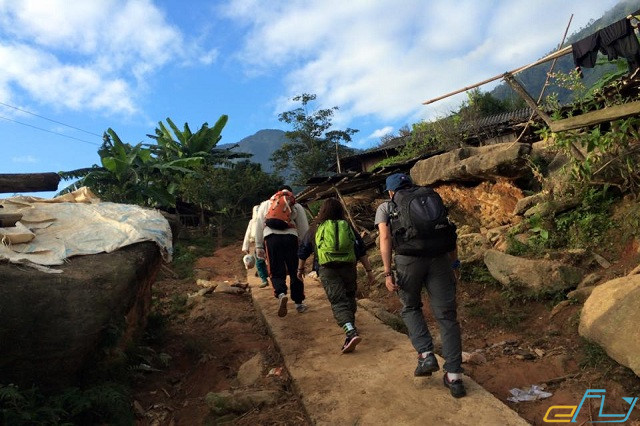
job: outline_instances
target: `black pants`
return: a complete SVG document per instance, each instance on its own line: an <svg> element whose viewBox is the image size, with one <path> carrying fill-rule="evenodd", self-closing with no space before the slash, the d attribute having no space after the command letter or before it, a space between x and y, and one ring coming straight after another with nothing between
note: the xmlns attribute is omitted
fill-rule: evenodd
<svg viewBox="0 0 640 426"><path fill-rule="evenodd" d="M289 275L290 281L291 299L296 303L301 303L305 299L303 282L297 278L297 271L298 259L297 255L298 245L298 237L291 234L271 234L265 237L264 241L269 274L274 291L275 298L282 293L287 294L286 276Z"/></svg>

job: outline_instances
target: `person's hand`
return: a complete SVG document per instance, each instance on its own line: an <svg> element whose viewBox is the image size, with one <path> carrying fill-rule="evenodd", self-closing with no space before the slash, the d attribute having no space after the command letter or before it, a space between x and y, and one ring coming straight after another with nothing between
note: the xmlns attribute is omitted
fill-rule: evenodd
<svg viewBox="0 0 640 426"><path fill-rule="evenodd" d="M458 284L460 283L461 273L459 268L455 269L453 271L456 282L456 284Z"/></svg>
<svg viewBox="0 0 640 426"><path fill-rule="evenodd" d="M386 276L385 277L385 285L389 292L394 292L399 290L399 286L396 284L394 275L392 273Z"/></svg>
<svg viewBox="0 0 640 426"><path fill-rule="evenodd" d="M302 281L304 280L305 274L305 270L303 269L298 269L297 272L297 278Z"/></svg>
<svg viewBox="0 0 640 426"><path fill-rule="evenodd" d="M256 248L255 253L257 258L262 259L266 258L265 257L265 253L264 249L260 248Z"/></svg>

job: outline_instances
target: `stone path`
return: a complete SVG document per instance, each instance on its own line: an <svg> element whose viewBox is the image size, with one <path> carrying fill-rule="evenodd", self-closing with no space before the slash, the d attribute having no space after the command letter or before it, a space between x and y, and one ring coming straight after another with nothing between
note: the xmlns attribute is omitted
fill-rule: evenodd
<svg viewBox="0 0 640 426"><path fill-rule="evenodd" d="M289 300L287 317L277 317L277 302L270 287L263 289L258 288L259 279L250 272L248 279L251 286L252 297L257 310L263 317L283 356L285 363L309 416L315 424L322 425L525 425L529 424L508 407L469 378L465 377L468 396L460 399L453 398L442 383L442 371L426 378L414 378L413 373L416 362L416 355L406 335L396 332L363 309L359 309L356 317L359 331L363 340L353 353L341 355L340 350L345 335L334 321L329 303L319 281L312 278L305 278L305 291L309 310L301 314L296 312L293 302Z"/></svg>

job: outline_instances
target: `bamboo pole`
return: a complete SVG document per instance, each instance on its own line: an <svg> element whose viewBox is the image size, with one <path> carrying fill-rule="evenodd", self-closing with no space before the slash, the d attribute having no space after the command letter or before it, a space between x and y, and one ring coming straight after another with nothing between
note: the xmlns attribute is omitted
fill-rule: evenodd
<svg viewBox="0 0 640 426"><path fill-rule="evenodd" d="M356 224L352 216L351 215L350 211L340 192L336 186L332 186L337 195L344 209L349 221L353 227L357 232L359 232L359 228Z"/></svg>
<svg viewBox="0 0 640 426"><path fill-rule="evenodd" d="M556 66L557 58L553 60L548 72L546 73L546 77L537 100L536 104L540 103L543 97L545 90L548 86L551 74ZM530 116L521 132L515 141L515 143L519 142L529 127L535 111L530 115ZM566 27L559 47L564 44L574 15L571 14L569 21Z"/></svg>
<svg viewBox="0 0 640 426"><path fill-rule="evenodd" d="M572 52L572 46L569 45L535 62L515 69L506 73L512 74L516 74L538 65L560 57ZM429 100L422 103L424 106L446 98L469 90L491 82L502 78L506 74L504 73L487 79L475 84Z"/></svg>

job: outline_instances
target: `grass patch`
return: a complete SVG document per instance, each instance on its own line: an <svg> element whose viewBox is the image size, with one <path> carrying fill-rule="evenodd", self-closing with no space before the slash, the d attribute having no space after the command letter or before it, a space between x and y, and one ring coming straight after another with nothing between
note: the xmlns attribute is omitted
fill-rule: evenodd
<svg viewBox="0 0 640 426"><path fill-rule="evenodd" d="M62 424L102 424L125 425L133 424L134 417L131 408L131 399L128 388L118 383L104 383L81 389L73 386L56 393L45 393L38 388L22 389L12 384L6 385L0 385L0 423L7 425Z"/></svg>
<svg viewBox="0 0 640 426"><path fill-rule="evenodd" d="M486 266L483 262L478 262L469 264L463 263L461 265L461 276L464 281L480 284L484 286L489 286L499 288L500 286L499 282L492 276Z"/></svg>
<svg viewBox="0 0 640 426"><path fill-rule="evenodd" d="M604 349L599 345L583 338L583 343L581 346L581 356L579 362L580 367L585 368L612 369L618 364L609 357Z"/></svg>

